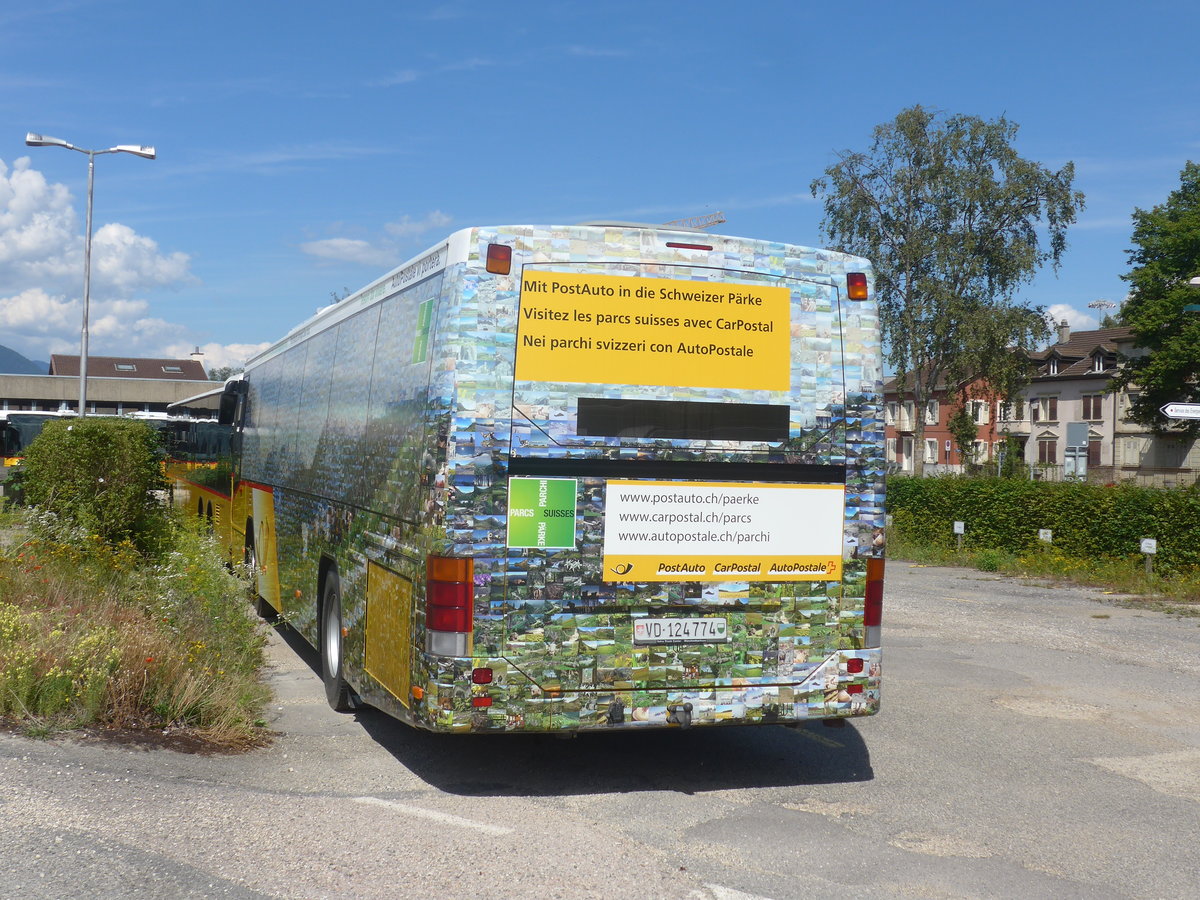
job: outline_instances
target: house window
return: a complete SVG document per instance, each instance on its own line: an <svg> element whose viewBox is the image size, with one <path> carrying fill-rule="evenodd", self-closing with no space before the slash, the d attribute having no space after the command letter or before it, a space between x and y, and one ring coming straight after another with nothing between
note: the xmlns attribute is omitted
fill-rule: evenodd
<svg viewBox="0 0 1200 900"><path fill-rule="evenodd" d="M176 374L182 374L183 371L181 366L176 365L166 365L162 366L163 373Z"/></svg>
<svg viewBox="0 0 1200 900"><path fill-rule="evenodd" d="M972 452L973 456L972 461L976 463L982 463L987 461L988 457L988 442L977 440L973 442Z"/></svg>
<svg viewBox="0 0 1200 900"><path fill-rule="evenodd" d="M136 365L127 363L116 363L115 368L117 371L134 372L138 371Z"/></svg>
<svg viewBox="0 0 1200 900"><path fill-rule="evenodd" d="M935 425L938 423L939 411L939 401L935 399L927 401L925 412L925 424L930 425Z"/></svg>
<svg viewBox="0 0 1200 900"><path fill-rule="evenodd" d="M927 464L937 464L937 440L933 439L924 439L925 447L924 462Z"/></svg>
<svg viewBox="0 0 1200 900"><path fill-rule="evenodd" d="M1103 354L1096 354L1093 359L1093 364L1092 371L1097 373L1105 371L1106 366L1106 361Z"/></svg>
<svg viewBox="0 0 1200 900"><path fill-rule="evenodd" d="M1095 438L1090 438L1087 447L1087 463L1088 467L1097 467L1101 465L1101 439Z"/></svg>
<svg viewBox="0 0 1200 900"><path fill-rule="evenodd" d="M887 462L896 462L896 438L887 438L885 444L885 457Z"/></svg>
<svg viewBox="0 0 1200 900"><path fill-rule="evenodd" d="M1032 418L1034 422L1054 422L1058 420L1058 396L1036 398L1031 404Z"/></svg>
<svg viewBox="0 0 1200 900"><path fill-rule="evenodd" d="M1006 402L999 404L998 411L999 420L1007 422L1020 422L1024 420L1024 399L1017 399L1012 401Z"/></svg>
<svg viewBox="0 0 1200 900"><path fill-rule="evenodd" d="M1039 439L1038 444L1038 459L1039 463L1050 464L1057 464L1057 439Z"/></svg>
<svg viewBox="0 0 1200 900"><path fill-rule="evenodd" d="M1053 376L1059 375L1059 361L1056 357L1049 360L1047 368L1047 374Z"/></svg>
<svg viewBox="0 0 1200 900"><path fill-rule="evenodd" d="M1085 420L1100 420L1103 418L1102 405L1103 395L1085 395L1081 397L1082 405L1082 418Z"/></svg>
<svg viewBox="0 0 1200 900"><path fill-rule="evenodd" d="M977 424L986 424L988 421L988 410L989 404L981 400L973 400L971 403L971 414L973 422Z"/></svg>
<svg viewBox="0 0 1200 900"><path fill-rule="evenodd" d="M885 407L885 423L889 425L896 425L898 406L897 401L887 401Z"/></svg>
<svg viewBox="0 0 1200 900"><path fill-rule="evenodd" d="M1137 392L1131 392L1126 394L1122 395L1123 411L1123 418L1129 421L1132 408L1140 396Z"/></svg>

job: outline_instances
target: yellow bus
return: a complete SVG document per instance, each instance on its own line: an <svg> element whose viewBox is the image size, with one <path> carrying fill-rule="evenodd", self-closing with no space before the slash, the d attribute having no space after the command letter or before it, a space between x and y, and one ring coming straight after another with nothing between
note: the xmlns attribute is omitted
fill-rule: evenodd
<svg viewBox="0 0 1200 900"><path fill-rule="evenodd" d="M869 262L834 251L657 226L604 223L573 226L467 227L307 321L255 358L225 389L222 418L234 428L228 487L179 479L177 502L213 518L232 555L251 560L261 611L286 621L319 650L328 701L337 710L367 703L417 727L448 732L570 731L800 722L871 714L879 710L885 460L878 319Z"/></svg>

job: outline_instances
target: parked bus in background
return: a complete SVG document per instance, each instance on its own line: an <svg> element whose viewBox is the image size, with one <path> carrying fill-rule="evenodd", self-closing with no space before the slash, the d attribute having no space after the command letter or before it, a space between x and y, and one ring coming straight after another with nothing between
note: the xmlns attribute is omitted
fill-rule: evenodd
<svg viewBox="0 0 1200 900"><path fill-rule="evenodd" d="M604 224L557 227L510 226L466 228L292 330L225 387L223 417L236 425L230 489L180 482L175 495L186 510L213 507L236 552L251 561L260 608L285 620L319 650L328 701L337 710L365 702L422 729L459 732L563 731L804 721L872 714L879 708L884 450L879 329L868 262L832 251L662 227Z"/></svg>

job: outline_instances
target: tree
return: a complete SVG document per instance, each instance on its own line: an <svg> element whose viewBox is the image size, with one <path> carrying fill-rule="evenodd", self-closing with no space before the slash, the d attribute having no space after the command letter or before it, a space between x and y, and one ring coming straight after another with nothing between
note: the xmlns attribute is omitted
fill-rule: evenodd
<svg viewBox="0 0 1200 900"><path fill-rule="evenodd" d="M873 144L867 153L844 152L810 187L824 205L823 232L834 247L869 258L876 268L876 286L887 361L896 374L902 396L911 391L917 411L925 408L940 385L952 391L963 383L983 379L1006 400L1028 377L1022 358L1049 333L1041 310L1016 301L1016 292L1047 261L1057 267L1066 246L1066 231L1085 202L1082 193L1072 190L1073 163L1055 172L1020 157L1011 146L1018 127L1002 117L990 122L973 116L940 114L915 105L900 112L894 121L875 127ZM915 416L915 446L923 446L924 416ZM1037 232L1044 219L1048 235L1043 248ZM915 454L915 474L923 473L923 454Z"/></svg>
<svg viewBox="0 0 1200 900"><path fill-rule="evenodd" d="M1127 252L1133 269L1122 277L1133 286L1120 314L1124 323L1132 328L1135 346L1148 352L1124 359L1122 368L1109 387L1114 391L1135 388L1139 391L1130 406L1129 417L1161 434L1170 432L1193 438L1200 434L1200 422L1189 420L1175 425L1160 414L1160 407L1169 402L1200 402L1200 313L1183 311L1185 305L1200 303L1200 289L1187 284L1191 278L1200 275L1200 164L1189 161L1181 173L1181 184L1164 203L1149 210L1136 209L1133 215L1135 248Z"/></svg>
<svg viewBox="0 0 1200 900"><path fill-rule="evenodd" d="M213 368L208 375L209 380L223 382L233 375L244 371L244 367L224 366Z"/></svg>
<svg viewBox="0 0 1200 900"><path fill-rule="evenodd" d="M168 512L160 498L167 486L162 469L164 455L157 432L144 422L102 416L48 421L27 449L22 482L27 503L51 512L59 519L113 545L129 540L142 552L150 556L165 548L170 533Z"/></svg>

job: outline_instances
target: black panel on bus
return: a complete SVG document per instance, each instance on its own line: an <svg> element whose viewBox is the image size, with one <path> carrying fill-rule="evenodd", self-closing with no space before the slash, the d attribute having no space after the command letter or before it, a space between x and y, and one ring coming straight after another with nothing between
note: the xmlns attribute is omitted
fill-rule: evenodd
<svg viewBox="0 0 1200 900"><path fill-rule="evenodd" d="M580 397L578 401L577 435L584 436L625 437L777 443L789 438L790 408L786 405L774 405L684 401L592 398Z"/></svg>

